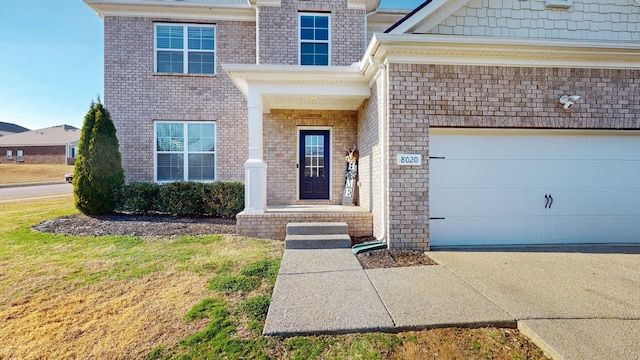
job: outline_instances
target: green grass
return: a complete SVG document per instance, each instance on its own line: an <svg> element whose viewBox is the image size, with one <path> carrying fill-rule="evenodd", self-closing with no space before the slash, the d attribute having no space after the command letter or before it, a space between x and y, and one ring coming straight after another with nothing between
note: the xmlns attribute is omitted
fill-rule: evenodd
<svg viewBox="0 0 640 360"><path fill-rule="evenodd" d="M11 327L0 327L0 343L21 343L23 353L0 349L0 358L19 358L31 354L62 358L91 352L95 346L105 358L144 357L154 359L408 359L443 358L541 359L543 354L514 330L494 329L443 329L395 334L380 333L330 336L312 336L285 338L261 336L282 254L282 244L276 241L244 238L225 235L194 236L149 240L128 236L81 237L48 234L32 231L32 225L54 217L75 214L71 196L19 203L0 203L0 304L13 304L9 307L0 306L0 318L13 318ZM16 340L12 326L24 334L40 329L42 322L29 323L28 318L34 314L49 314L66 306L68 310L59 321L64 327ZM62 342L56 336L81 318L88 319L79 325L82 335ZM174 311L179 304L184 308L174 323L163 323L163 313ZM128 296L135 298L124 305L105 308L105 301L117 301ZM163 308L155 309L164 292L175 292ZM161 336L186 328L193 329L168 341ZM100 332L111 321L120 321L116 331ZM154 341L147 341L151 325L157 329ZM12 311L22 306L29 306L19 318ZM46 349L35 340L57 345ZM73 349L72 353L55 352L65 347ZM179 280L172 285L165 282L179 275ZM39 294L43 298L41 307L37 307ZM83 343L83 338L91 336L94 340ZM116 337L125 332L127 341ZM120 290L107 293L113 286ZM151 312L133 318L146 310ZM188 284L181 279L191 279ZM195 282L200 288L192 288Z"/></svg>

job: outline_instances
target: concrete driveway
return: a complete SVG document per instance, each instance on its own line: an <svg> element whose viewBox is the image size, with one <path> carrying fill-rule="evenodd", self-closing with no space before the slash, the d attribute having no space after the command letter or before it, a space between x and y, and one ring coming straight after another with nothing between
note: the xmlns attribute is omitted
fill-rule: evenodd
<svg viewBox="0 0 640 360"><path fill-rule="evenodd" d="M428 253L431 257L516 319L520 330L556 359L640 359L640 271L640 246L596 247L559 249L547 251L437 251Z"/></svg>

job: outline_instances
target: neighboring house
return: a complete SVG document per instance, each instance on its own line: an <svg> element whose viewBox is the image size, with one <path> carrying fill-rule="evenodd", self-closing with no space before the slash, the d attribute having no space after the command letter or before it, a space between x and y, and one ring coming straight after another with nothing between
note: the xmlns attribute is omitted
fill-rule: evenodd
<svg viewBox="0 0 640 360"><path fill-rule="evenodd" d="M373 235L395 248L428 248L452 246L587 243L640 243L640 5L637 0L428 0L411 12L379 10L377 0L208 0L84 0L105 19L105 103L117 128L127 181L244 180L247 208L237 216L238 234L283 239L285 224L291 221L347 221L352 235ZM343 149L358 145L357 207L341 207L346 168Z"/></svg>
<svg viewBox="0 0 640 360"><path fill-rule="evenodd" d="M3 136L10 135L27 131L29 131L29 129L23 127L15 124L3 122L0 122L0 136Z"/></svg>
<svg viewBox="0 0 640 360"><path fill-rule="evenodd" d="M60 125L42 129L29 131L16 134L0 137L0 163L54 164L62 164L73 165L77 154L77 149L81 131L73 126L65 125Z"/></svg>

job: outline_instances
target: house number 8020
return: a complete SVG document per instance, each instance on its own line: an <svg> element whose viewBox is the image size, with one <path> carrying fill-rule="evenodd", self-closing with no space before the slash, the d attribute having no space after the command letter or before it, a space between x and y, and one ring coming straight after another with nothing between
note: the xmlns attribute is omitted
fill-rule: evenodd
<svg viewBox="0 0 640 360"><path fill-rule="evenodd" d="M404 166L411 166L422 165L422 155L420 154L398 154L397 157L397 165Z"/></svg>

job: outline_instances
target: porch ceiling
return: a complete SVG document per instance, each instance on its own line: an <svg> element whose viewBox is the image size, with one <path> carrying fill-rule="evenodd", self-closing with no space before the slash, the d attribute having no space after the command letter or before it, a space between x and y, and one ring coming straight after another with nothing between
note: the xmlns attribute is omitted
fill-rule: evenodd
<svg viewBox="0 0 640 360"><path fill-rule="evenodd" d="M268 112L272 109L329 110L357 110L365 99L370 98L370 89L358 65L337 67L337 66L328 67L275 65L222 65L224 69L238 88L247 99L258 95L261 99L263 112Z"/></svg>

